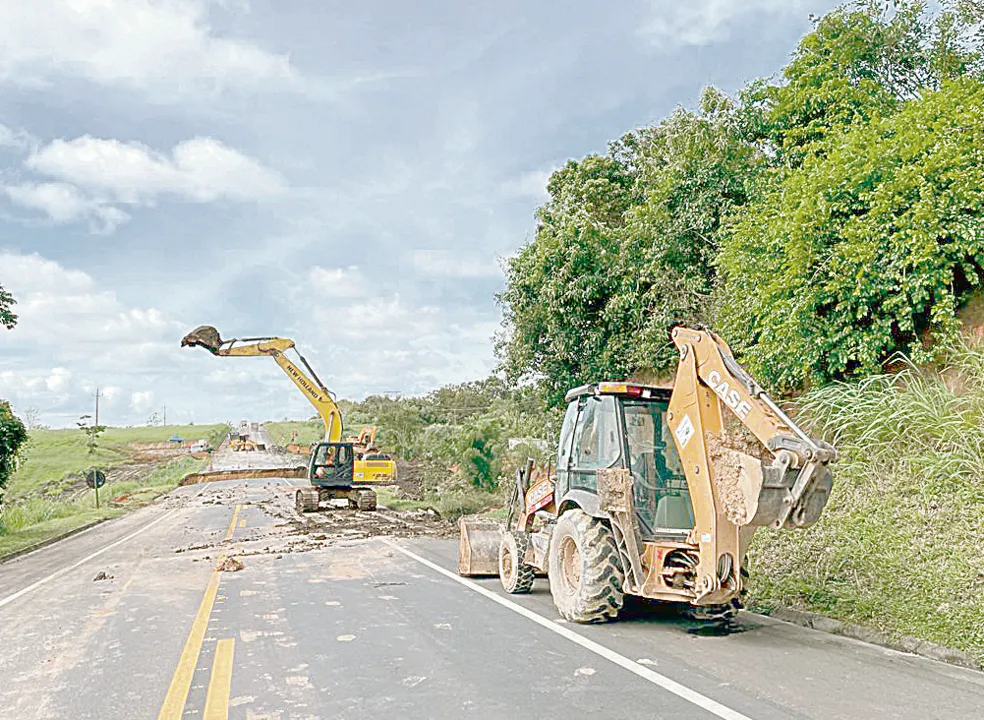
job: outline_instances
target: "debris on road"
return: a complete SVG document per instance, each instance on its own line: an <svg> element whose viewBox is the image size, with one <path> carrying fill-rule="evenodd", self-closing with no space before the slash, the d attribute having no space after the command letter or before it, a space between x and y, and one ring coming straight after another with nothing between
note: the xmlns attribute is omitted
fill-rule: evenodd
<svg viewBox="0 0 984 720"><path fill-rule="evenodd" d="M236 558L231 557L226 559L218 566L217 570L221 572L237 572L244 569L244 564Z"/></svg>
<svg viewBox="0 0 984 720"><path fill-rule="evenodd" d="M114 576L110 575L103 571L100 571L93 579L94 582L109 580L113 579Z"/></svg>

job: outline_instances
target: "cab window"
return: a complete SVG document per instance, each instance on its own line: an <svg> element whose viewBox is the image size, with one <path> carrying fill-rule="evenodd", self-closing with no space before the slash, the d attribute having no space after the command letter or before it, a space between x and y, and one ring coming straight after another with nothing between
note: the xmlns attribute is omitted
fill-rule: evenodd
<svg viewBox="0 0 984 720"><path fill-rule="evenodd" d="M611 467L618 461L621 455L615 400L612 396L589 397L582 411L575 436L574 447L574 464L577 470L594 470Z"/></svg>

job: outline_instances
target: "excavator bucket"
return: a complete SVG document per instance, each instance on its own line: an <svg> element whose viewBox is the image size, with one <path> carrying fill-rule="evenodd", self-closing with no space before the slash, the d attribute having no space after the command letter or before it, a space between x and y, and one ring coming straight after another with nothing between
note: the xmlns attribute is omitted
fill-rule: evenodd
<svg viewBox="0 0 984 720"><path fill-rule="evenodd" d="M460 536L459 540L458 567L459 575L467 577L492 576L498 575L498 558L501 537L504 529L500 522L477 519L467 519L463 517L459 520Z"/></svg>
<svg viewBox="0 0 984 720"><path fill-rule="evenodd" d="M188 334L182 339L181 346L198 346L206 348L213 354L217 354L222 342L220 335L217 329L211 326L200 326Z"/></svg>

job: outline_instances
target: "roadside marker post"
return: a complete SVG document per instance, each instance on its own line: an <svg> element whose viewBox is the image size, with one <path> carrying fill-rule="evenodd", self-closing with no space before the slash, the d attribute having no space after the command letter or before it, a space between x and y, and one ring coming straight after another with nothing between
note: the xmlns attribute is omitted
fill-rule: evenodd
<svg viewBox="0 0 984 720"><path fill-rule="evenodd" d="M94 489L95 493L95 507L99 509L99 488L105 484L106 480L105 474L101 470L93 469L88 471L86 478L87 487Z"/></svg>

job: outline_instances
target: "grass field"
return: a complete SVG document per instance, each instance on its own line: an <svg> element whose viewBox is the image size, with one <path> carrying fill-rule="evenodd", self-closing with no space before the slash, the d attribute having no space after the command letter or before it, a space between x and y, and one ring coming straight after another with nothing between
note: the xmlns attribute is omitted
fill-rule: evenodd
<svg viewBox="0 0 984 720"><path fill-rule="evenodd" d="M183 475L203 468L205 462L187 456L154 458L133 449L130 445L166 442L174 433L187 440L206 438L216 446L228 429L225 425L109 428L99 437L97 450L90 455L83 434L78 430L33 430L21 465L9 482L0 519L0 556L32 545L97 520L109 518L146 503L174 488ZM124 480L110 481L100 490L101 508L94 508L94 491L80 488L79 473L95 467L106 470L132 465L138 461L141 466Z"/></svg>

